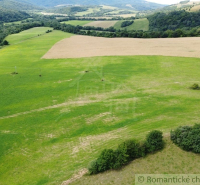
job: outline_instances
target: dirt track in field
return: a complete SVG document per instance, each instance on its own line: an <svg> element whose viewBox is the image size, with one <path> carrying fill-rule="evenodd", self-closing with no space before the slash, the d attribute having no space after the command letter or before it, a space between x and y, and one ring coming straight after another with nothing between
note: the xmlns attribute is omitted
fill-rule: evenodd
<svg viewBox="0 0 200 185"><path fill-rule="evenodd" d="M194 57L200 58L200 37L184 38L175 38L153 39L145 39L123 38L107 38L84 36L71 36L73 37L62 40L54 45L42 58L47 59L72 58L92 57L97 56L119 56L142 55L156 55L171 56Z"/></svg>
<svg viewBox="0 0 200 185"><path fill-rule="evenodd" d="M98 27L107 28L111 27L115 25L117 21L95 21L91 22L83 26L91 26Z"/></svg>

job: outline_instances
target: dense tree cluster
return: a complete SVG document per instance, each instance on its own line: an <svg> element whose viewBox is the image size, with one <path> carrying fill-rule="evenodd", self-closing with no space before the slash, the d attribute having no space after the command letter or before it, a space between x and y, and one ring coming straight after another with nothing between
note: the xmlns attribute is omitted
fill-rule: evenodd
<svg viewBox="0 0 200 185"><path fill-rule="evenodd" d="M200 124L197 124L192 127L193 126L183 126L179 127L175 130L171 132L171 140L177 145L184 150L189 151L191 151L195 153L200 153Z"/></svg>
<svg viewBox="0 0 200 185"><path fill-rule="evenodd" d="M2 8L0 8L0 22L12 22L21 20L26 19L30 17L30 15L25 12L21 11L9 10Z"/></svg>
<svg viewBox="0 0 200 185"><path fill-rule="evenodd" d="M149 22L150 30L155 31L164 31L168 30L185 29L186 27L188 28L200 26L200 11L196 12L188 12L184 10L182 11L175 11L168 13L162 13L160 12L152 15L148 17Z"/></svg>
<svg viewBox="0 0 200 185"><path fill-rule="evenodd" d="M48 9L45 11L52 13L66 14L71 15L76 14L78 12L83 12L88 10L88 8L86 7L75 6L73 7L57 7L52 9Z"/></svg>
<svg viewBox="0 0 200 185"><path fill-rule="evenodd" d="M133 21L123 21L121 24L122 29L124 27L126 27L131 25L135 22Z"/></svg>
<svg viewBox="0 0 200 185"><path fill-rule="evenodd" d="M163 136L162 137L162 132L156 130L151 132L147 135L145 142L139 142L133 139L124 141L124 142L120 144L116 150L108 149L103 150L98 158L90 163L88 169L90 174L96 174L111 169L118 169L129 162L138 158L143 157L149 153L155 152L159 150L163 149L164 145Z"/></svg>

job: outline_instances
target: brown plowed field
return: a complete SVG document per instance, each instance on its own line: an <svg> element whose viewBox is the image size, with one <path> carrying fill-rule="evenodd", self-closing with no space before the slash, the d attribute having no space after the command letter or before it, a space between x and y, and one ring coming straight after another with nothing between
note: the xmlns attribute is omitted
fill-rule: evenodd
<svg viewBox="0 0 200 185"><path fill-rule="evenodd" d="M91 22L83 26L91 26L98 27L107 28L111 27L115 25L117 21L95 21Z"/></svg>
<svg viewBox="0 0 200 185"><path fill-rule="evenodd" d="M156 55L171 56L194 57L200 57L200 37L184 38L175 38L153 39L145 39L123 38L107 38L84 36L73 36L63 40L55 44L42 58L48 59L69 58L95 57L93 56L116 56L139 55Z"/></svg>

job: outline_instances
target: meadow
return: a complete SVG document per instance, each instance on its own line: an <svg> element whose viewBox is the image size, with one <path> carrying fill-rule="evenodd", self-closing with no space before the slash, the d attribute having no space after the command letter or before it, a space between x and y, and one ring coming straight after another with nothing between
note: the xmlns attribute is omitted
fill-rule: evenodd
<svg viewBox="0 0 200 185"><path fill-rule="evenodd" d="M71 21L65 21L60 23L62 23L69 24L75 26L80 25L78 26L83 26L89 23L94 22L92 21L78 20L73 20Z"/></svg>
<svg viewBox="0 0 200 185"><path fill-rule="evenodd" d="M141 19L137 19L133 21L135 22L131 25L124 28L121 28L121 23L124 21L118 21L114 26L114 28L119 29L125 30L123 29L132 30L139 30L148 31L149 29L149 22L147 18L143 18Z"/></svg>
<svg viewBox="0 0 200 185"><path fill-rule="evenodd" d="M113 26L118 22L116 21L94 21L89 23L84 25L85 26L92 26L97 27L108 28Z"/></svg>
<svg viewBox="0 0 200 185"><path fill-rule="evenodd" d="M12 44L0 50L0 142L0 185L20 185L24 184L35 185L41 185L46 184L51 185L60 184L87 167L88 163L99 155L102 149L109 148L115 149L120 142L130 138L143 139L150 130L157 129L167 134L173 129L180 125L192 125L199 122L199 91L192 91L188 87L194 83L200 83L199 69L200 63L199 58L153 56L109 56L81 58L57 59L40 59L57 42L73 35L59 31L54 31L50 33L44 33L50 28L34 28L22 33L5 38ZM162 170L151 162L157 156L150 156L145 159L140 159L142 165L147 163L153 165L144 172L157 172L176 173L176 168L169 168L170 165L162 166ZM187 155L188 162L182 163L178 172L183 173L192 159L199 164L199 156L180 153L183 158ZM136 161L121 172L109 172L111 181L103 184L113 184L115 173L123 175L123 171L127 169L131 175L135 168ZM99 176L93 177L87 182L85 177L79 184L89 184L97 177L97 179L105 174ZM174 145L169 152L169 161L174 162L173 156L175 149ZM190 173L195 173L199 168L190 164ZM164 160L164 153L158 160ZM126 180L133 181L131 177Z"/></svg>
<svg viewBox="0 0 200 185"><path fill-rule="evenodd" d="M100 11L100 8L99 7L96 7L92 8L88 8L88 10L86 11L76 13L75 16L87 16L85 15L89 14Z"/></svg>

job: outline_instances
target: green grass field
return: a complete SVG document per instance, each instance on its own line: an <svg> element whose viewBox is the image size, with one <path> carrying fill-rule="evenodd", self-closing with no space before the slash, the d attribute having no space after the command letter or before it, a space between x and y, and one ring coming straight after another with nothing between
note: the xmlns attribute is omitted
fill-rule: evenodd
<svg viewBox="0 0 200 185"><path fill-rule="evenodd" d="M137 19L133 21L135 22L131 25L124 28L121 28L121 23L124 21L118 21L115 25L114 27L117 29L121 29L134 30L139 30L148 31L149 29L149 20L148 22L147 18L142 18L144 19Z"/></svg>
<svg viewBox="0 0 200 185"><path fill-rule="evenodd" d="M14 34L10 35L7 39L11 45L14 44L18 44L19 42L23 42L30 39L37 37L39 37L44 34L45 34L47 30L54 30L51 28L47 28L39 27L37 28L37 27L29 30L23 31L17 34Z"/></svg>
<svg viewBox="0 0 200 185"><path fill-rule="evenodd" d="M76 26L79 25L80 26L84 26L84 25L89 23L94 21L88 21L82 20L84 21L76 20L72 20L74 21L70 21L60 22L63 23L68 24Z"/></svg>
<svg viewBox="0 0 200 185"><path fill-rule="evenodd" d="M199 91L192 91L188 87L194 83L200 83L199 69L200 65L200 59L194 58L151 56L99 57L72 59L40 59L56 42L73 35L59 31L48 33L44 32L50 28L34 28L22 33L10 36L6 39L13 44L0 50L0 134L0 185L19 185L26 184L30 185L59 184L70 178L80 170L86 167L90 161L96 158L104 148L116 148L119 143L129 138L143 139L150 130L158 129L166 133L180 125L192 125L200 122L199 115ZM161 170L155 166L155 172L165 172L175 173L176 169L169 169L167 165ZM182 174L188 165L186 161L178 171ZM197 155L187 155L195 161L200 160ZM197 168L190 167L190 173L195 173ZM27 38L31 33L37 37ZM41 32L46 34L38 36ZM150 168L153 172L154 165ZM87 184L85 177L83 182ZM14 75L13 71L19 73ZM174 162L172 157L170 162Z"/></svg>
<svg viewBox="0 0 200 185"><path fill-rule="evenodd" d="M88 10L86 11L76 13L75 16L84 16L88 14L100 11L100 8L98 7L94 7L96 8L88 8Z"/></svg>

